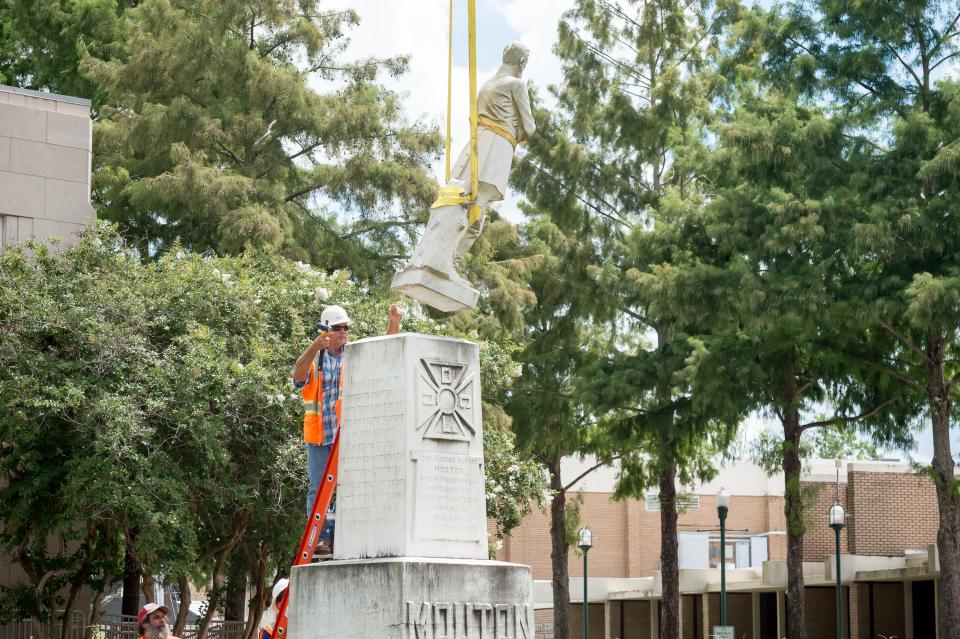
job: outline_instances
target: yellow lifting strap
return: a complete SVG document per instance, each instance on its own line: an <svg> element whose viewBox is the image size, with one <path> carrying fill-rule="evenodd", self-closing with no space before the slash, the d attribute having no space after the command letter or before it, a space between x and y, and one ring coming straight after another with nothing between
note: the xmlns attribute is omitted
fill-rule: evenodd
<svg viewBox="0 0 960 639"><path fill-rule="evenodd" d="M465 193L459 188L444 185L440 187L437 200L432 204L431 208L455 205L468 205L468 226L472 225L480 219L480 208L475 202L479 188L479 166L477 135L479 119L477 106L476 31L476 0L467 0L468 21L469 94L470 104L470 150L471 188L470 193ZM450 182L451 175L451 135L450 131L451 121L453 14L453 0L449 0L449 7L447 122L446 137L445 184ZM511 141L515 147L516 142L510 134L499 125L491 120L483 118L483 126Z"/></svg>

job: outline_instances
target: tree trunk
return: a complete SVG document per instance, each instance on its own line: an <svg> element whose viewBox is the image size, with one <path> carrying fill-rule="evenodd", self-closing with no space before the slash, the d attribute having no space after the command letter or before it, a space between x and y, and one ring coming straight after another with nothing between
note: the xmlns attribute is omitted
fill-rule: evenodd
<svg viewBox="0 0 960 639"><path fill-rule="evenodd" d="M800 481L802 468L799 449L800 439L799 413L794 404L792 396L788 401L788 408L784 414L783 466L785 481L785 510L787 529L787 579L786 602L786 627L788 639L805 639L805 599L803 577L803 547L804 519L803 504Z"/></svg>
<svg viewBox="0 0 960 639"><path fill-rule="evenodd" d="M931 411L934 454L932 460L932 472L936 490L939 514L939 523L937 542L940 564L940 576L938 586L938 622L940 639L960 639L960 501L956 494L956 466L952 457L950 437L950 420L951 404L943 370L943 349L936 346L941 340L928 342L928 353L931 359L926 367L927 391Z"/></svg>
<svg viewBox="0 0 960 639"><path fill-rule="evenodd" d="M172 632L171 634L176 637L181 637L185 627L189 613L189 609L192 599L189 581L186 575L179 575L177 579L181 597L180 605Z"/></svg>
<svg viewBox="0 0 960 639"><path fill-rule="evenodd" d="M87 577L87 563L85 562L81 568L74 576L64 610L62 616L62 623L60 635L61 639L67 639L71 636L70 629L72 620L71 618L73 613L77 598Z"/></svg>
<svg viewBox="0 0 960 639"><path fill-rule="evenodd" d="M269 596L265 582L266 569L268 556L268 549L266 544L262 542L260 551L257 558L256 573L253 580L254 588L254 592L251 600L250 614L245 629L243 639L253 639L254 635L257 631L260 618L266 608L266 598Z"/></svg>
<svg viewBox="0 0 960 639"><path fill-rule="evenodd" d="M548 466L551 488L554 492L551 502L551 552L554 628L554 639L570 639L570 599L568 562L569 548L566 537L565 516L566 497L560 471L560 457L559 453L551 461Z"/></svg>
<svg viewBox="0 0 960 639"><path fill-rule="evenodd" d="M680 639L680 630L679 605L680 601L679 582L678 547L677 520L676 468L672 466L662 470L659 479L659 490L661 537L660 567L662 578L662 590L659 625L660 631L660 639Z"/></svg>
<svg viewBox="0 0 960 639"><path fill-rule="evenodd" d="M140 605L141 574L139 565L132 552L132 544L138 532L134 529L129 532L126 542L124 561L123 593L121 611L121 615L136 617L139 611Z"/></svg>
<svg viewBox="0 0 960 639"><path fill-rule="evenodd" d="M223 570L226 560L231 548L227 547L216 554L214 566L211 577L211 586L208 599L206 612L197 631L196 639L206 639L206 637L215 614L220 605L221 589L224 581Z"/></svg>
<svg viewBox="0 0 960 639"><path fill-rule="evenodd" d="M230 563L227 580L227 589L225 598L224 621L244 621L244 617L247 589L247 582L246 567L242 557L235 553Z"/></svg>
<svg viewBox="0 0 960 639"><path fill-rule="evenodd" d="M156 599L156 582L153 575L143 574L141 577L141 587L144 597L145 603L158 603Z"/></svg>
<svg viewBox="0 0 960 639"><path fill-rule="evenodd" d="M100 608L103 600L113 581L113 574L108 572L104 574L103 586L97 592L91 604L89 617L87 625L85 629L83 639L92 639L94 631L99 621L100 615Z"/></svg>

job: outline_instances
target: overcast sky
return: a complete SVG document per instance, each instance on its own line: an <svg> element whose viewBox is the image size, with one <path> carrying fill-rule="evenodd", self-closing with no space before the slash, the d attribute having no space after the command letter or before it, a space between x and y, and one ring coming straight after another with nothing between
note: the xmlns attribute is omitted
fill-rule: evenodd
<svg viewBox="0 0 960 639"><path fill-rule="evenodd" d="M410 55L410 71L398 79L384 81L388 87L403 94L410 119L431 122L442 128L445 122L446 98L448 0L409 0L403 3L384 0L331 0L330 8L352 8L359 14L360 24L351 31L351 43L345 54L345 59ZM532 50L525 75L538 89L540 96L549 100L546 87L561 80L560 64L552 50L556 41L557 25L562 14L573 6L573 0L477 0L478 64L478 84L490 77L499 66L503 46L518 39ZM468 85L465 6L464 0L454 0L453 136L454 159L468 136ZM919 461L928 461L932 455L932 438L928 428L917 434L919 448L913 455ZM521 217L517 207L518 195L509 191L506 200L497 208L511 220L519 222ZM775 423L755 415L744 424L749 432L754 433ZM443 158L434 163L434 174L439 182L443 176ZM770 0L761 0L760 5L769 6ZM892 452L891 456L904 456L899 452Z"/></svg>

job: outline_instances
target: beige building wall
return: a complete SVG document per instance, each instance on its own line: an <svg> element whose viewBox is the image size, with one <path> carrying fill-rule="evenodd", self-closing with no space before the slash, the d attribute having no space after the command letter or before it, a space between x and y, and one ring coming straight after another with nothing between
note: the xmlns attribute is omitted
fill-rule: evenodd
<svg viewBox="0 0 960 639"><path fill-rule="evenodd" d="M92 143L92 131L89 100L32 91L0 85L0 254L8 245L34 238L45 240L51 237L60 238L62 247L71 243L75 232L93 221L95 213L90 204L90 178Z"/></svg>

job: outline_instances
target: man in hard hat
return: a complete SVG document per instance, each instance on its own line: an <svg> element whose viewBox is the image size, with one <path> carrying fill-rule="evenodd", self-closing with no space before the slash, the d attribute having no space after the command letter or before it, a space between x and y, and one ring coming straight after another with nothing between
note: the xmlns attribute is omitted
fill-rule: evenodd
<svg viewBox="0 0 960 639"><path fill-rule="evenodd" d="M281 577L273 587L271 597L271 603L269 607L262 615L259 624L259 635L260 639L269 639L273 633L273 628L276 622L280 604L283 596L289 586L289 580Z"/></svg>
<svg viewBox="0 0 960 639"><path fill-rule="evenodd" d="M142 607L137 616L138 625L140 634L139 639L179 639L172 636L167 617L169 610L165 605L154 603L149 603Z"/></svg>
<svg viewBox="0 0 960 639"><path fill-rule="evenodd" d="M330 305L322 312L320 322L330 327L329 331L323 332L312 342L298 359L292 373L294 385L301 389L304 405L304 439L307 451L308 489L306 508L309 517L341 420L342 356L352 322L344 308L337 305ZM398 333L403 313L396 304L390 306L386 335ZM328 551L332 538L332 526L327 525L321 533L319 548L321 552Z"/></svg>

